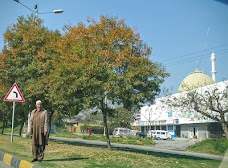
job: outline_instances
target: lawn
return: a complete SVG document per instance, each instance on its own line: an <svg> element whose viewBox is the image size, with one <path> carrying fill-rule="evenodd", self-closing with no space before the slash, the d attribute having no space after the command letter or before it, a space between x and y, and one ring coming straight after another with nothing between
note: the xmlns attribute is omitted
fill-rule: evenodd
<svg viewBox="0 0 228 168"><path fill-rule="evenodd" d="M123 149L119 149L108 150L107 148L101 147L82 145L84 144L62 142L58 141L49 141L49 144L46 149L44 161L42 162L37 162L37 165L41 166L44 168L76 168L102 168L100 167L109 168L124 168L128 167L133 168L156 168L160 167L173 168L213 168L218 167L221 161L203 159L183 156L164 154L160 153L148 152L136 150ZM31 139L19 137L14 136L14 143L10 143L10 135L0 135L0 151L16 156L18 158L30 161L32 159L31 154Z"/></svg>
<svg viewBox="0 0 228 168"><path fill-rule="evenodd" d="M218 155L224 155L225 153L228 149L228 140L226 139L207 139L202 141L201 141L187 148L187 150L191 151L196 152L208 153Z"/></svg>

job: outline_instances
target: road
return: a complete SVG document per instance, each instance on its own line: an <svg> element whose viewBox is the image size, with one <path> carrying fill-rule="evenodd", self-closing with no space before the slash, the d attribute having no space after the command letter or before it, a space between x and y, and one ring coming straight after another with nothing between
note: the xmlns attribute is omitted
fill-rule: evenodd
<svg viewBox="0 0 228 168"><path fill-rule="evenodd" d="M166 140L153 140L156 144L152 147L160 149L165 149L179 151L185 151L187 147L195 144L195 143L199 141L200 140L194 139L190 139L174 138L176 139Z"/></svg>

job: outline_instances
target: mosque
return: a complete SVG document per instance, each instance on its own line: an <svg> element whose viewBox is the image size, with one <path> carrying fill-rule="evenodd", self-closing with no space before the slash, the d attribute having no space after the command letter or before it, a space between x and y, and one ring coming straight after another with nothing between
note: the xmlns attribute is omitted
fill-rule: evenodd
<svg viewBox="0 0 228 168"><path fill-rule="evenodd" d="M218 137L222 137L223 133L222 129L219 123L198 113L193 110L188 110L191 111L187 113L180 110L175 110L175 108L165 106L162 100L166 97L162 97L155 100L154 104L147 106L141 107L140 114L136 116L136 120L133 125L140 127L142 132L146 132L149 130L165 130L171 133L172 137L191 138L197 138L201 139ZM172 95L180 95L193 89L207 89L211 87L222 88L228 86L228 80L216 83L216 73L215 62L216 58L214 53L212 53L211 56L212 69L211 74L212 72L212 77L211 77L204 73L200 71L196 67L196 70L183 79L179 86L178 93ZM228 120L228 114L225 119Z"/></svg>

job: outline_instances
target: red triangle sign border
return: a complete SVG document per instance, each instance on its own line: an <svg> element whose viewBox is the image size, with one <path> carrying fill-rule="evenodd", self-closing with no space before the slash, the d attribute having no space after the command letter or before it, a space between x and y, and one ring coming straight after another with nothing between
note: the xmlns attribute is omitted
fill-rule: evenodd
<svg viewBox="0 0 228 168"><path fill-rule="evenodd" d="M3 101L14 102L25 102L24 98L21 92L20 91L20 90L16 83L14 83L7 94L6 95L4 99L3 100ZM9 96L14 88L15 86L16 88L16 89L21 98L22 99L15 99L9 98Z"/></svg>

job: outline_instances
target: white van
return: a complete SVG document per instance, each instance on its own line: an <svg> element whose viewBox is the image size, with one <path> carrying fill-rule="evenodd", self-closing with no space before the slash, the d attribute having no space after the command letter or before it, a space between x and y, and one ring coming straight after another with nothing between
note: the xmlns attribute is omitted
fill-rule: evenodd
<svg viewBox="0 0 228 168"><path fill-rule="evenodd" d="M161 130L149 130L147 133L147 137L153 139L172 139L172 135L167 131Z"/></svg>
<svg viewBox="0 0 228 168"><path fill-rule="evenodd" d="M126 137L130 135L130 129L126 128L115 128L113 131L113 137Z"/></svg>

